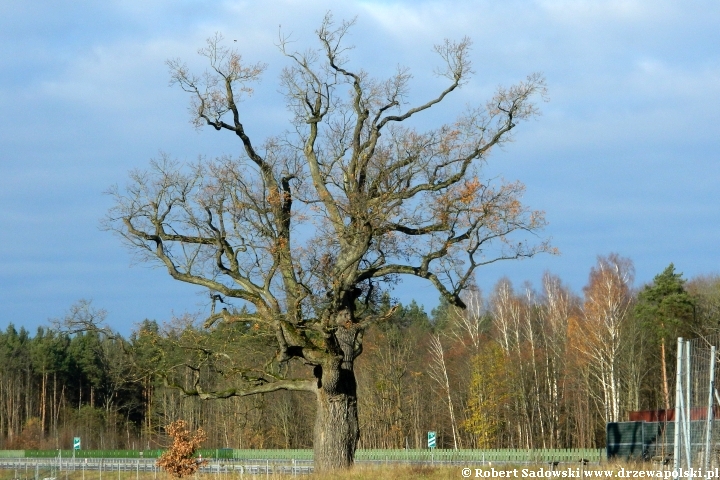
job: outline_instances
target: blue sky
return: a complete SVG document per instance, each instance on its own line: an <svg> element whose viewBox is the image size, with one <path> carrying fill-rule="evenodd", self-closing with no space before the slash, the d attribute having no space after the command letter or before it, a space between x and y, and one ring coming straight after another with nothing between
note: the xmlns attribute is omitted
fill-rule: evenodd
<svg viewBox="0 0 720 480"><path fill-rule="evenodd" d="M114 183L124 184L128 170L145 167L161 150L184 160L240 151L233 137L191 127L186 95L169 85L165 59L180 57L201 69L196 51L214 31L232 39L246 60L270 65L253 97L245 103L247 130L257 138L282 132L288 118L276 81L285 61L275 46L280 25L303 46L313 46L313 31L330 8L337 19L359 17L350 39L355 46L351 64L380 77L390 75L398 64L410 67L414 77L411 99L421 100L438 90L440 80L433 76L432 44L466 35L473 39L474 78L438 112L439 117L489 97L497 86L515 83L534 71L546 75L550 101L541 105L543 116L518 128L513 142L491 156L488 173L527 184L525 204L545 211L549 224L546 231L562 254L494 265L478 272L478 284L487 292L504 275L519 286L526 280L538 285L544 270L556 274L579 293L597 256L616 252L635 261L637 286L649 281L672 261L686 277L720 273L720 152L720 3L714 0L687 2L657 0L577 1L344 1L218 1L166 0L47 1L1 0L0 5L0 195L0 328L11 322L32 329L64 314L78 299L91 299L96 307L106 309L110 326L125 333L145 317L165 321L175 314L206 309L206 296L196 288L173 281L163 270L135 263L116 237L99 229L99 221L111 205L104 191ZM394 293L404 304L414 298L431 310L438 296L431 286L413 281Z"/></svg>

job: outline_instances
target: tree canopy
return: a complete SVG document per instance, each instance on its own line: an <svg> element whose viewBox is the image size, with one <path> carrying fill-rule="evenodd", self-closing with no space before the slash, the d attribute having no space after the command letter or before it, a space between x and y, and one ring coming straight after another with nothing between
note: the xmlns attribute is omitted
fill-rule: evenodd
<svg viewBox="0 0 720 480"><path fill-rule="evenodd" d="M685 281L682 277L682 273L676 273L672 262L664 271L654 277L652 284L645 286L638 295L638 302L636 308L638 316L653 326L659 338L670 338L679 332L689 334L692 329L692 325L694 306L694 301L685 288Z"/></svg>
<svg viewBox="0 0 720 480"><path fill-rule="evenodd" d="M492 148L506 143L517 124L538 114L534 99L545 97L545 81L538 73L510 87L502 87L484 104L467 106L454 121L419 132L405 121L428 112L471 79L470 40L445 41L434 47L441 63L436 72L447 80L446 88L416 106L406 104L412 77L405 67L388 79L377 79L351 63L345 38L354 21L335 23L329 13L316 31L319 47L298 52L287 37L280 37L278 46L289 62L279 80L290 114L287 133L259 142L249 136L240 102L252 92L251 86L265 69L265 64L246 64L239 53L224 45L222 36L214 35L199 52L209 64L206 72L194 73L180 60L169 60L172 83L189 93L193 123L237 136L240 154L183 165L167 156L151 162L149 170L132 172L128 186L110 190L116 201L105 222L142 258L163 265L174 279L208 288L213 303L204 325L210 327L220 321L245 323L272 335L277 345L273 358L238 387L214 392L198 382L184 393L213 399L283 390L315 391L319 398L315 448L320 468L350 465L358 437L353 362L361 352L365 328L393 314L379 315L373 306L384 292L407 275L430 281L449 305L465 307L460 294L471 284L477 267L501 260L518 259L553 250L548 241L535 236L545 225L544 215L521 204L524 185L484 177L482 169ZM293 360L312 368L312 375L290 375ZM348 403L338 410L329 400L339 398ZM228 304L218 312L216 302Z"/></svg>

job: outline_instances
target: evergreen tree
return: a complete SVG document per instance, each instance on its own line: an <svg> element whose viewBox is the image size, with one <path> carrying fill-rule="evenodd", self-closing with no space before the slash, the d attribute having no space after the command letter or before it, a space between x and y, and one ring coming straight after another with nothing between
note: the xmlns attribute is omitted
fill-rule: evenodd
<svg viewBox="0 0 720 480"><path fill-rule="evenodd" d="M667 368L670 349L666 345L672 342L676 337L691 334L693 327L693 318L694 304L692 298L685 289L685 281L682 277L682 273L675 273L675 266L671 263L664 271L655 277L652 284L645 286L638 296L635 312L654 340L660 346L660 356L664 405L666 409L670 407Z"/></svg>

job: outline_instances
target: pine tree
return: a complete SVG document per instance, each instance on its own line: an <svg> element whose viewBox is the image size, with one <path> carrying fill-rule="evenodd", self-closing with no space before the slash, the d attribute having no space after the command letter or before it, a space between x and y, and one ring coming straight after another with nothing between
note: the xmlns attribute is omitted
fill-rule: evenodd
<svg viewBox="0 0 720 480"><path fill-rule="evenodd" d="M661 366L664 404L666 409L670 408L667 368L668 349L666 343L675 337L691 333L692 328L694 305L692 298L685 289L685 281L682 277L682 273L675 273L675 266L671 263L664 271L655 277L652 284L648 285L639 293L635 313L647 329L652 334L659 345Z"/></svg>

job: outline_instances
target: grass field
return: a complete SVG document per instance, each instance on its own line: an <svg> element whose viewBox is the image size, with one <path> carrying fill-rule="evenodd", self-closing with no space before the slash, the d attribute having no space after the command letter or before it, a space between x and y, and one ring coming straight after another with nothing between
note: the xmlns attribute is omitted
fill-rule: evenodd
<svg viewBox="0 0 720 480"><path fill-rule="evenodd" d="M335 472L331 474L291 475L267 474L263 473L257 475L236 473L230 474L199 474L184 478L188 480L238 480L287 479L294 478L312 480L384 480L431 479L444 480L470 478L477 478L475 474L476 465L467 465L472 469L469 477L463 475L463 466L443 467L400 465L356 465L352 470L344 472ZM171 476L163 472L154 473L134 472L103 472L102 477L97 471L77 472L63 472L54 477L49 477L50 472L40 473L39 480L54 478L58 480L175 480ZM622 467L626 470L649 470L657 472L663 468L650 464L614 463L600 467L586 467L583 471L588 472L600 470L614 472L608 477L602 474L597 476L591 474L585 478L619 478L616 474ZM518 469L518 478L522 478L520 474L523 468L536 473L534 478L548 478L551 467L545 464L532 466L524 465L507 465L497 466L495 470L507 470ZM34 472L29 472L26 476L24 471L0 470L0 480L35 480ZM570 470L575 474L581 473L580 466L574 463L567 463L558 465L557 469L561 472ZM485 466L481 470L489 472L491 466Z"/></svg>
<svg viewBox="0 0 720 480"><path fill-rule="evenodd" d="M453 468L398 466L388 467L357 467L348 472L328 474L293 475L263 474L253 475L249 474L223 475L218 476L210 474L203 474L185 477L189 480L226 480L255 479L259 480L266 479L287 479L294 478L312 480L328 480L333 479L366 480L435 479L443 480L448 479L458 479L462 478L460 466ZM175 480L170 475L158 472L157 476L149 473L141 473L137 475L133 472L122 472L119 477L117 473L109 474L105 472L101 478L97 472L85 472L84 477L81 472L64 472L55 479L63 480L119 480ZM0 470L0 480L12 480L16 479L25 480L34 480L34 476L26 477L19 471L17 478L12 470Z"/></svg>

